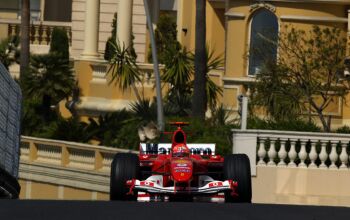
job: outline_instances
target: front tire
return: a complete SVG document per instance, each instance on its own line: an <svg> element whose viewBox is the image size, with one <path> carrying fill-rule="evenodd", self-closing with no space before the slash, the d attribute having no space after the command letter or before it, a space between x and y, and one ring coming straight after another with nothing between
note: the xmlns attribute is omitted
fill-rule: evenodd
<svg viewBox="0 0 350 220"><path fill-rule="evenodd" d="M131 195L127 195L129 189L126 185L126 181L133 179L138 179L139 175L140 165L138 156L136 154L128 153L119 153L114 156L111 166L110 189L110 200L137 200L137 194Z"/></svg>
<svg viewBox="0 0 350 220"><path fill-rule="evenodd" d="M244 154L234 154L224 157L224 180L233 180L238 182L237 193L239 197L233 197L230 192L225 192L225 202L232 202L251 203L252 193L251 181L250 162L248 156Z"/></svg>

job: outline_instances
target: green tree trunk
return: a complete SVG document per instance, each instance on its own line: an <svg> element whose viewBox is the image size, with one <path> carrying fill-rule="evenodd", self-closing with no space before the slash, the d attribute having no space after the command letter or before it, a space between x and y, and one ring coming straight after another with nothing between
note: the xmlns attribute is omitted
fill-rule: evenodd
<svg viewBox="0 0 350 220"><path fill-rule="evenodd" d="M20 62L20 79L22 79L29 65L29 56L30 54L29 49L30 45L29 38L30 29L29 31L30 25L30 0L22 0L21 19L21 41Z"/></svg>
<svg viewBox="0 0 350 220"><path fill-rule="evenodd" d="M192 113L194 117L201 119L205 119L206 103L206 70L207 66L206 49L206 0L196 0L196 24L195 29L196 27L195 40L195 67L194 86L194 90L192 100Z"/></svg>

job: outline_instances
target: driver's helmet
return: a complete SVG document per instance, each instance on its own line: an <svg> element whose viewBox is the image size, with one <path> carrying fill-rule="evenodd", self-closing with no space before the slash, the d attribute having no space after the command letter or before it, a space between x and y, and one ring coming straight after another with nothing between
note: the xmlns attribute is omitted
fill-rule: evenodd
<svg viewBox="0 0 350 220"><path fill-rule="evenodd" d="M190 153L190 151L187 146L183 143L179 144L178 144L173 147L172 154L173 157L188 157Z"/></svg>

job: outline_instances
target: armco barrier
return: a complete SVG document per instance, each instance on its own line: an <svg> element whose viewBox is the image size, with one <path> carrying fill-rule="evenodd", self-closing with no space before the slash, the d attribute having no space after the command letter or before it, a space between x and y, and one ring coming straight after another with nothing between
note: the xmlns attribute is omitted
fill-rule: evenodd
<svg viewBox="0 0 350 220"><path fill-rule="evenodd" d="M12 180L8 180L9 176L15 179L18 177L19 159L20 126L21 104L22 97L21 90L19 86L11 77L7 69L0 62L0 172L2 172L0 176L0 181L9 183L14 181ZM5 190L6 186L2 186L1 190ZM12 186L13 189L18 187ZM6 175L2 173L6 171ZM15 197L17 195L12 195ZM13 192L9 192L12 194Z"/></svg>

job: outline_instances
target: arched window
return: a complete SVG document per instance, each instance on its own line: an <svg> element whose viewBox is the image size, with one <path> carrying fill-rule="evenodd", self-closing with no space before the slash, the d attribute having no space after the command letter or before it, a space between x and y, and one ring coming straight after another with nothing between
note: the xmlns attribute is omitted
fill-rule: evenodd
<svg viewBox="0 0 350 220"><path fill-rule="evenodd" d="M249 60L249 75L255 75L259 72L266 61L276 61L277 53L277 45L271 42L277 42L278 38L278 24L277 17L270 11L266 9L259 10L253 15L251 23L250 43Z"/></svg>

